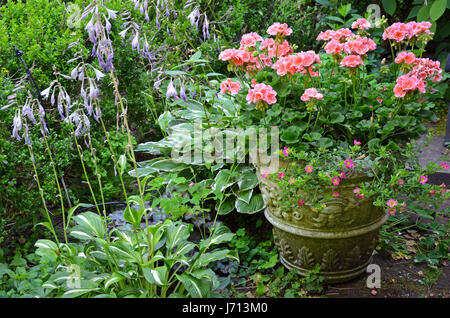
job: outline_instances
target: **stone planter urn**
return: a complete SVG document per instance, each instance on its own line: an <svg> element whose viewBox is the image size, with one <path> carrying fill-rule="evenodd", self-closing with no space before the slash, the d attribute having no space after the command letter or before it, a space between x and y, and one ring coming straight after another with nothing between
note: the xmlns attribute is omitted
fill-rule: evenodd
<svg viewBox="0 0 450 318"><path fill-rule="evenodd" d="M350 280L364 273L371 260L372 254L377 244L377 240L380 229L389 216L381 208L373 206L373 199L360 199L352 191L371 178L363 174L347 173L347 178L341 180L341 184L337 187L331 186L321 188L326 194L338 190L340 195L326 202L327 207L319 212L313 212L306 202L303 206L297 205L290 208L282 207L281 202L283 196L282 191L275 180L268 178L261 178L265 168L257 164L256 169L262 195L266 205L265 212L266 219L272 224L275 243L278 248L281 262L289 269L295 269L301 275L315 268L316 264L320 264L320 275L324 277L326 283L337 283ZM278 168L283 169L289 167L289 162L280 159ZM302 198L302 189L296 189L298 197Z"/></svg>

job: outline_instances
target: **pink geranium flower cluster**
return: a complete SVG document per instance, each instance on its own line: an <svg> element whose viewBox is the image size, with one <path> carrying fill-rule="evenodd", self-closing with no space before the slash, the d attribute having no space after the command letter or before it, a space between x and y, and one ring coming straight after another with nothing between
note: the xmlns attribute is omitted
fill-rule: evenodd
<svg viewBox="0 0 450 318"><path fill-rule="evenodd" d="M403 62L407 64L412 64L415 62L416 58L414 54L415 53L403 51L399 53L395 59L395 63L401 63Z"/></svg>
<svg viewBox="0 0 450 318"><path fill-rule="evenodd" d="M427 21L419 22L412 21L407 24L399 22L393 24L386 29L383 34L383 40L389 39L397 42L401 42L405 40L410 40L422 34L430 34L431 23Z"/></svg>
<svg viewBox="0 0 450 318"><path fill-rule="evenodd" d="M241 48L254 47L256 47L255 46L257 42L261 42L263 39L260 35L255 32L251 32L243 35L240 42Z"/></svg>
<svg viewBox="0 0 450 318"><path fill-rule="evenodd" d="M335 30L328 30L324 32L320 32L316 40L321 40L326 41L335 40L344 43L349 38L353 38L356 36L355 35L350 29L346 28L341 28L343 29Z"/></svg>
<svg viewBox="0 0 450 318"><path fill-rule="evenodd" d="M309 101L311 99L323 100L323 96L322 94L318 92L316 88L309 88L308 90L307 88L301 97L301 100L307 102L305 101Z"/></svg>
<svg viewBox="0 0 450 318"><path fill-rule="evenodd" d="M372 39L365 37L361 37L357 35L354 39L349 40L343 44L343 50L348 54L366 55L368 51L371 51L376 49L376 45L374 41Z"/></svg>
<svg viewBox="0 0 450 318"><path fill-rule="evenodd" d="M364 64L364 63L359 55L348 55L343 58L340 64L342 66L348 68L354 68Z"/></svg>
<svg viewBox="0 0 450 318"><path fill-rule="evenodd" d="M276 96L277 94L275 90L269 85L268 85L261 83L256 83L253 88L248 90L248 94L246 98L249 104L250 103L254 103L256 104L261 102L265 102L268 104L272 104L276 103Z"/></svg>
<svg viewBox="0 0 450 318"><path fill-rule="evenodd" d="M355 29L363 30L365 29L369 29L371 26L370 22L363 18L359 18L354 22L352 24L352 28Z"/></svg>
<svg viewBox="0 0 450 318"><path fill-rule="evenodd" d="M309 51L305 52L300 52L296 54L287 56L280 58L272 67L276 70L278 75L283 76L287 74L293 75L296 74L304 74L308 72L312 76L318 76L318 72L315 72L313 66L314 63L321 64L320 58L318 54L313 51Z"/></svg>
<svg viewBox="0 0 450 318"><path fill-rule="evenodd" d="M270 35L275 36L281 35L279 36L288 36L292 33L292 29L288 27L289 26L285 23L282 24L278 22L276 22L267 29L267 33Z"/></svg>
<svg viewBox="0 0 450 318"><path fill-rule="evenodd" d="M428 58L416 58L414 62L414 67L410 73L424 80L432 78L433 82L441 81L442 77L442 70L440 67L440 61L434 61Z"/></svg>
<svg viewBox="0 0 450 318"><path fill-rule="evenodd" d="M223 94L229 93L233 95L234 95L238 94L240 89L241 85L239 81L233 82L231 78L226 79L228 80L223 81L220 85L220 93Z"/></svg>
<svg viewBox="0 0 450 318"><path fill-rule="evenodd" d="M420 78L416 76L409 73L408 73L397 78L396 83L397 83L394 88L394 94L397 98L401 98L405 96L408 92L411 92L417 90L424 94L425 90L425 82Z"/></svg>

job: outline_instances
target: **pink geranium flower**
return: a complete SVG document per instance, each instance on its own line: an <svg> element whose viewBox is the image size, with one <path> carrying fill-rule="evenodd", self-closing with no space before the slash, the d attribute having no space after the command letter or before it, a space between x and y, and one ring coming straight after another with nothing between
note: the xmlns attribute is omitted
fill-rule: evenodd
<svg viewBox="0 0 450 318"><path fill-rule="evenodd" d="M263 40L263 38L255 32L251 32L243 35L240 42L241 46L241 47L245 48L250 47L255 47L255 44Z"/></svg>
<svg viewBox="0 0 450 318"><path fill-rule="evenodd" d="M311 99L323 100L323 96L322 94L318 92L316 88L307 88L301 97L301 100L307 102L305 101L309 101Z"/></svg>
<svg viewBox="0 0 450 318"><path fill-rule="evenodd" d="M257 83L259 84L255 84L254 88L248 90L248 94L246 98L248 103L257 103L261 101L266 102L269 104L273 104L276 103L276 96L277 94L275 90L269 85L268 85L261 83Z"/></svg>
<svg viewBox="0 0 450 318"><path fill-rule="evenodd" d="M223 81L220 85L220 93L223 94L229 93L233 95L234 95L238 94L240 89L241 85L239 81L233 82L231 78L226 79L228 80Z"/></svg>
<svg viewBox="0 0 450 318"><path fill-rule="evenodd" d="M348 68L354 68L364 64L364 63L359 55L348 55L343 58L340 64L342 66Z"/></svg>
<svg viewBox="0 0 450 318"><path fill-rule="evenodd" d="M403 62L407 64L412 64L415 62L416 58L414 54L415 53L403 51L398 54L398 55L395 59L395 63L401 63Z"/></svg>
<svg viewBox="0 0 450 318"><path fill-rule="evenodd" d="M352 29L358 29L360 30L369 29L371 26L370 22L363 18L360 18L358 19L352 23Z"/></svg>
<svg viewBox="0 0 450 318"><path fill-rule="evenodd" d="M278 22L276 22L268 28L267 31L268 34L274 36L280 35L284 36L288 36L292 33L292 29L288 27L289 26L285 23L282 24Z"/></svg>

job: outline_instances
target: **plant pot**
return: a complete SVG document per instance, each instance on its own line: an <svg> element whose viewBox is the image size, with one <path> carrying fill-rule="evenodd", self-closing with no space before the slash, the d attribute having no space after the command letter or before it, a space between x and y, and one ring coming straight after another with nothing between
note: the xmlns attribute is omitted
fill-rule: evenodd
<svg viewBox="0 0 450 318"><path fill-rule="evenodd" d="M338 190L340 195L326 202L327 207L319 212L313 212L306 202L303 206L298 205L288 208L281 208L282 191L275 180L260 177L266 170L257 164L256 168L262 194L266 205L265 216L272 225L275 243L278 248L281 262L289 269L295 269L302 275L315 268L316 264L320 264L320 275L324 277L326 283L336 283L350 280L364 273L371 260L373 251L376 246L380 228L389 217L381 208L373 206L373 202L370 198L360 199L353 193L354 189L372 178L364 174L358 173L347 173L347 178L342 180L339 186L322 187L326 194ZM287 161L280 159L279 164L280 169L285 169L290 165ZM302 198L302 189L297 189L298 196Z"/></svg>

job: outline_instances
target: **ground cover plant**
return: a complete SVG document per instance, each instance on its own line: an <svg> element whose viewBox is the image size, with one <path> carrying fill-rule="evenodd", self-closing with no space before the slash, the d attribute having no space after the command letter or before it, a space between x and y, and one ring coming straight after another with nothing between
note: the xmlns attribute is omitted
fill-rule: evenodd
<svg viewBox="0 0 450 318"><path fill-rule="evenodd" d="M282 211L305 208L314 216L326 216L328 205L342 195L340 188L355 171L363 171L373 179L352 190L356 200L370 200L390 216L375 244L375 254L398 260L408 260L423 267L419 284L423 295L430 296L446 268L448 256L447 188L443 185L433 185L427 180L434 171L448 169L448 157L426 167L418 165L418 148L413 140L427 133L427 125L445 115L448 77L442 69L447 34L438 27L449 13L439 0L423 5L417 2L407 18L383 1L379 3L384 15L375 20L365 8L369 3L353 4L340 1L194 1L99 0L66 2L41 0L24 3L10 0L0 6L0 146L0 297L195 297L327 297L330 290L324 278L324 264L316 264L301 276L281 263L279 253L282 249L264 215L267 205L261 179L275 181L282 190ZM258 132L270 127L278 127L280 147L253 143L249 135L237 146L226 137L238 138L250 126ZM250 160L267 149L269 154L289 162L290 168L258 172L258 166ZM319 186L332 187L332 192L313 191Z"/></svg>

